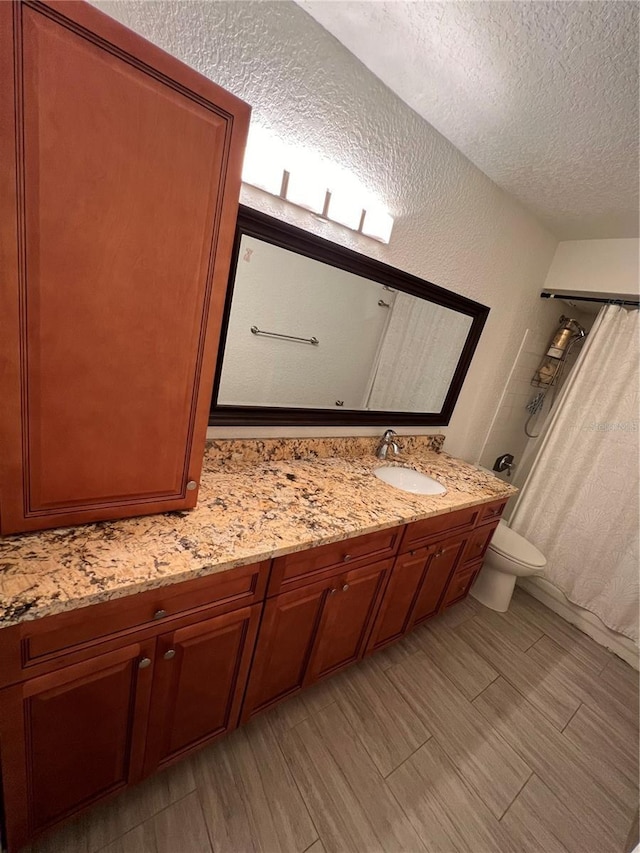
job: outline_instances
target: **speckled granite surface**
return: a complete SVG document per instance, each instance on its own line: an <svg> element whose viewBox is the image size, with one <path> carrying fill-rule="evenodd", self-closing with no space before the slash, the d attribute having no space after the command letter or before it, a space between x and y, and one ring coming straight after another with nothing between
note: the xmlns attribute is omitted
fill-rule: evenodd
<svg viewBox="0 0 640 853"><path fill-rule="evenodd" d="M441 496L416 496L391 487L372 476L371 470L381 464L369 450L378 442L375 438L362 455L324 456L321 449L314 457L313 447L304 449L305 459L272 458L276 455L288 456L281 450L267 454L268 460L256 461L257 448L216 441L206 451L198 506L194 510L79 526L12 537L0 541L0 627L221 571L244 564L428 517L516 493L512 487L464 462L433 450L433 437L402 439L404 452L400 462L437 478L449 491Z"/></svg>
<svg viewBox="0 0 640 853"><path fill-rule="evenodd" d="M290 460L334 458L348 458L374 455L380 441L380 436L362 437L356 436L309 438L284 438L244 440L234 439L211 440L207 443L209 460L259 462L268 462ZM441 434L424 436L397 436L404 452L432 450L440 453L446 436Z"/></svg>

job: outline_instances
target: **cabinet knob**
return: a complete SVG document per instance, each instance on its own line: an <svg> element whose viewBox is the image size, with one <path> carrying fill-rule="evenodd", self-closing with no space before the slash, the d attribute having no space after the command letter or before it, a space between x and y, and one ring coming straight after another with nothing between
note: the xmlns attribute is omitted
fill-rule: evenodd
<svg viewBox="0 0 640 853"><path fill-rule="evenodd" d="M335 594L337 592L337 588L331 588L330 590L329 588L328 594L331 595Z"/></svg>
<svg viewBox="0 0 640 853"><path fill-rule="evenodd" d="M197 481L189 480L186 486L187 490L192 491L196 489L198 485Z"/></svg>
<svg viewBox="0 0 640 853"><path fill-rule="evenodd" d="M347 583L345 583L342 587L342 591L346 591L345 592L349 589L349 584Z"/></svg>
<svg viewBox="0 0 640 853"><path fill-rule="evenodd" d="M169 649L164 653L163 658L166 660L170 660L174 658L176 653L174 649Z"/></svg>
<svg viewBox="0 0 640 853"><path fill-rule="evenodd" d="M353 557L349 554L345 554L343 558L343 561L346 562L350 561L352 558Z"/></svg>
<svg viewBox="0 0 640 853"><path fill-rule="evenodd" d="M161 619L165 617L167 615L166 610L162 609L159 609L154 613L153 618L155 620Z"/></svg>
<svg viewBox="0 0 640 853"><path fill-rule="evenodd" d="M151 659L147 657L143 657L139 662L138 667L139 665L139 669L144 669L149 667L151 663Z"/></svg>

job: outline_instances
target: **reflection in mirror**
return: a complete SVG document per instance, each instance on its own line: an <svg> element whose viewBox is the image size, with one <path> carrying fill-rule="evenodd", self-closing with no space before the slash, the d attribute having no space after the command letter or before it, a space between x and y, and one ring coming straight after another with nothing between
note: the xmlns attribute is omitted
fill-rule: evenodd
<svg viewBox="0 0 640 853"><path fill-rule="evenodd" d="M420 298L243 233L240 243L217 401L218 406L245 406L403 412L441 412L474 319L469 315Z"/></svg>
<svg viewBox="0 0 640 853"><path fill-rule="evenodd" d="M209 422L211 426L228 425L442 426L449 423L490 309L482 304L257 211L240 206Z"/></svg>

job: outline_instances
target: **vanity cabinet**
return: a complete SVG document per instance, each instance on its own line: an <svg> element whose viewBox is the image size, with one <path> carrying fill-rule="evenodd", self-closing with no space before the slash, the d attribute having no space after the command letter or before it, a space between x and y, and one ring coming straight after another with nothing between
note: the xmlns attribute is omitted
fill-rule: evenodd
<svg viewBox="0 0 640 853"><path fill-rule="evenodd" d="M34 835L95 802L119 791L142 777L145 737L153 669L154 641L131 643L107 654L96 654L88 660L24 682L0 692L2 764L8 850L16 850Z"/></svg>
<svg viewBox="0 0 640 853"><path fill-rule="evenodd" d="M404 532L404 527L395 527L376 531L314 548L285 555L274 560L269 582L267 595L271 596L288 590L306 586L314 580L332 578L336 573L378 561L396 555Z"/></svg>
<svg viewBox="0 0 640 853"><path fill-rule="evenodd" d="M272 705L361 658L393 561L388 560L337 573L326 579L276 596L267 601L242 716L243 722ZM315 555L310 558L310 566L314 565Z"/></svg>
<svg viewBox="0 0 640 853"><path fill-rule="evenodd" d="M468 593L482 565L482 561L500 517L506 505L506 501L499 501L429 518L406 526L400 548L367 647L367 653L371 653L399 639L416 626L464 598Z"/></svg>
<svg viewBox="0 0 640 853"><path fill-rule="evenodd" d="M440 606L441 610L454 604L466 597L469 592L478 573L482 567L484 557L494 532L499 522L499 517L506 504L491 505L482 509L478 525L467 539L463 552L450 578Z"/></svg>
<svg viewBox="0 0 640 853"><path fill-rule="evenodd" d="M65 0L0 2L0 269L0 361L3 366L0 381L0 489L2 534L189 508L196 502L238 203L241 165L250 112L246 104L87 3Z"/></svg>
<svg viewBox="0 0 640 853"><path fill-rule="evenodd" d="M211 740L231 731L237 724L262 607L254 606L191 624L158 637L156 644L154 678L145 762L145 776Z"/></svg>
<svg viewBox="0 0 640 853"><path fill-rule="evenodd" d="M435 615L453 571L457 565L467 544L467 538L458 536L447 539L440 543L421 548L412 549L398 556L368 644L368 652L374 651L402 637L416 625Z"/></svg>
<svg viewBox="0 0 640 853"><path fill-rule="evenodd" d="M11 853L47 828L116 793L198 747L233 730L237 726L260 619L270 563L266 562L214 575L1 630L2 681L17 680L0 691L0 746L7 843Z"/></svg>
<svg viewBox="0 0 640 853"><path fill-rule="evenodd" d="M445 594L442 600L441 609L444 609L456 603L466 597L469 592L477 574L482 566L482 561L470 565L465 564L456 570L448 583Z"/></svg>
<svg viewBox="0 0 640 853"><path fill-rule="evenodd" d="M234 729L257 714L395 640L467 595L502 511L495 502L383 530L80 609L19 624L0 631L0 748L7 846L14 853L40 833Z"/></svg>
<svg viewBox="0 0 640 853"><path fill-rule="evenodd" d="M412 615L411 628L436 615L443 597L443 593L461 559L467 543L467 539L459 536L448 539L435 546L435 551L429 559L425 578L418 592L416 603Z"/></svg>

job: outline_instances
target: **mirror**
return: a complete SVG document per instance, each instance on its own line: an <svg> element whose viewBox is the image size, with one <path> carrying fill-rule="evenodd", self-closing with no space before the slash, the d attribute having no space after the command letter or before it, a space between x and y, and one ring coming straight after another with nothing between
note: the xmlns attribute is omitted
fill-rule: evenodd
<svg viewBox="0 0 640 853"><path fill-rule="evenodd" d="M241 208L239 218L210 423L351 424L447 424L489 310L484 306L249 209Z"/></svg>

